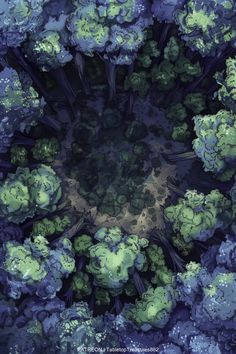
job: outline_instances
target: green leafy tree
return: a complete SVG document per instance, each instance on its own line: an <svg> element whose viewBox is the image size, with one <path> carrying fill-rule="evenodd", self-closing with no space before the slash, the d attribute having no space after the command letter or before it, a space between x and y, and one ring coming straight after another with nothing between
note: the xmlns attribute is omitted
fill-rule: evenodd
<svg viewBox="0 0 236 354"><path fill-rule="evenodd" d="M60 178L59 178L51 167L44 165L42 165L36 169L31 171L28 181L32 202L35 203L36 207L38 213L43 213L52 212L56 210L56 206L62 195L61 182Z"/></svg>
<svg viewBox="0 0 236 354"><path fill-rule="evenodd" d="M185 142L190 136L190 134L189 129L187 123L182 123L182 124L175 126L174 127L172 131L172 139L176 141Z"/></svg>
<svg viewBox="0 0 236 354"><path fill-rule="evenodd" d="M27 280L36 281L40 281L46 276L46 272L43 266L43 264L32 255L30 250L25 247L19 244L15 244L11 242L7 242L6 247L7 255L5 263L6 271L13 275L14 275L18 278L24 278L25 274L27 274ZM47 245L46 247L46 253L48 253ZM41 250L42 252L42 247Z"/></svg>
<svg viewBox="0 0 236 354"><path fill-rule="evenodd" d="M149 72L142 71L133 73L126 77L124 88L127 89L131 89L136 92L141 96L145 96L149 90L150 82L157 84L159 90L164 91L170 90L174 88L178 80L184 82L184 83L193 81L197 77L201 75L202 71L199 61L193 63L193 62L185 56L185 46L176 36L171 36L164 49L164 56L160 63L155 63L154 59L161 55L157 51L155 41L147 41L137 59L139 66L143 69L148 68Z"/></svg>
<svg viewBox="0 0 236 354"><path fill-rule="evenodd" d="M37 64L41 69L43 71L50 71L51 69L55 69L65 65L67 62L71 61L73 57L65 48L61 40L60 32L54 31L45 30L42 32L32 34L26 43L24 48L26 53L30 60Z"/></svg>
<svg viewBox="0 0 236 354"><path fill-rule="evenodd" d="M151 329L152 327L157 328L162 328L165 326L169 319L172 311L175 307L176 303L176 295L175 291L172 286L168 285L164 287L159 286L155 288L150 287L147 291L143 294L141 299L136 301L135 305L126 305L123 312L126 318L133 321L136 325L144 331Z"/></svg>
<svg viewBox="0 0 236 354"><path fill-rule="evenodd" d="M69 217L67 216L59 217L61 216L56 216L51 219L45 218L42 219L42 220L34 222L33 224L33 228L31 234L32 238L33 237L40 235L44 237L52 235L58 233L64 233L67 228L71 225L71 221Z"/></svg>
<svg viewBox="0 0 236 354"><path fill-rule="evenodd" d="M104 53L104 57L110 59L115 64L131 64L138 50L143 44L145 37L145 30L152 22L151 18L144 6L140 6L139 0L129 0L122 3L115 1L98 4L95 2L75 2L76 9L69 17L67 23L67 27L70 33L70 44L77 47L77 49L87 55L93 56L95 52Z"/></svg>
<svg viewBox="0 0 236 354"><path fill-rule="evenodd" d="M151 58L155 58L159 57L160 53L157 46L157 42L153 40L148 40L148 42L147 40L142 48L142 52L145 54L150 56Z"/></svg>
<svg viewBox="0 0 236 354"><path fill-rule="evenodd" d="M99 306L106 306L110 305L111 300L110 297L109 291L108 291L105 289L100 288L96 288L95 291L96 304Z"/></svg>
<svg viewBox="0 0 236 354"><path fill-rule="evenodd" d="M184 100L184 105L195 114L199 114L200 113L206 109L206 97L204 94L200 93L191 93L187 95Z"/></svg>
<svg viewBox="0 0 236 354"><path fill-rule="evenodd" d="M157 286L162 286L173 283L173 275L166 265L164 254L162 248L154 244L151 244L153 245L149 245L146 249L146 252L149 265L148 267L154 274L153 278L151 280L152 284L156 285Z"/></svg>
<svg viewBox="0 0 236 354"><path fill-rule="evenodd" d="M191 242L186 243L184 239L178 235L173 235L171 239L173 244L175 248L177 248L180 253L184 256L188 256L189 254L192 250L194 246L194 244L195 243Z"/></svg>
<svg viewBox="0 0 236 354"><path fill-rule="evenodd" d="M160 53L158 49L157 48L157 42L153 40L150 40L146 42L142 48L141 52L138 56L137 59L139 64L144 68L148 68L150 67L152 63L152 59L156 58L160 56Z"/></svg>
<svg viewBox="0 0 236 354"><path fill-rule="evenodd" d="M195 78L200 76L202 72L202 70L199 62L193 63L192 63L190 59L189 59L183 55L181 55L177 62L175 64L175 70L177 74L178 74L181 81L184 82L184 83L193 81Z"/></svg>
<svg viewBox="0 0 236 354"><path fill-rule="evenodd" d="M33 240L29 239L25 239L23 244L15 241L9 241L4 244L0 268L5 275L6 287L11 297L16 299L20 297L22 293L36 294L43 299L55 297L57 291L61 290L62 284L61 278L69 276L74 270L75 268L74 254L72 249L72 245L69 239L65 238L61 238L57 243L50 247L47 239L41 236L37 236Z"/></svg>
<svg viewBox="0 0 236 354"><path fill-rule="evenodd" d="M227 109L236 113L236 58L228 58L226 61L226 68L225 72L217 73L215 76L216 80L221 86L219 90L218 91L218 97L221 102L225 105L226 109Z"/></svg>
<svg viewBox="0 0 236 354"><path fill-rule="evenodd" d="M204 241L212 237L217 228L226 228L232 220L232 206L230 201L226 198L217 190L212 190L207 196L202 193L199 193L195 190L189 190L185 193L185 197L178 199L178 203L165 208L164 213L166 220L172 224L173 229L176 233L178 237L183 239L187 243L196 240Z"/></svg>
<svg viewBox="0 0 236 354"><path fill-rule="evenodd" d="M166 114L167 118L175 122L180 122L184 121L187 117L187 113L186 109L183 104L179 103L178 104L172 105L167 109Z"/></svg>
<svg viewBox="0 0 236 354"><path fill-rule="evenodd" d="M53 138L50 139L44 138L37 140L36 143L32 149L32 151L34 159L44 162L49 163L53 162L55 159L60 150L60 145L57 139Z"/></svg>
<svg viewBox="0 0 236 354"><path fill-rule="evenodd" d="M183 50L183 43L177 38L173 36L169 39L169 40L164 50L164 59L171 62L175 63L179 57Z"/></svg>
<svg viewBox="0 0 236 354"><path fill-rule="evenodd" d="M41 23L42 19L43 11L43 7L47 0L36 0L35 2L31 2L28 0L16 1L18 0L12 0L11 2L4 0L1 3L0 26L1 32L0 36L1 52L5 49L7 50L7 47L15 48L20 46L22 42L23 42L27 39L27 35L36 31Z"/></svg>
<svg viewBox="0 0 236 354"><path fill-rule="evenodd" d="M147 79L148 77L147 73L144 71L140 71L142 72L135 72L130 75L131 76L126 77L124 84L124 89L127 90L131 89L132 91L136 92L142 97L146 96L147 93L150 87Z"/></svg>
<svg viewBox="0 0 236 354"><path fill-rule="evenodd" d="M17 131L24 132L28 132L32 126L35 126L37 122L43 115L43 111L44 103L43 99L40 99L38 94L33 87L31 79L27 76L25 72L19 72L19 75L13 68L5 67L0 73L0 152L2 153L6 152L10 145L14 134Z"/></svg>
<svg viewBox="0 0 236 354"><path fill-rule="evenodd" d="M40 165L38 168L31 171L27 168L18 167L15 174L8 174L6 179L0 183L0 209L1 215L10 221L17 223L21 223L27 218L31 218L36 214L41 214L56 210L56 206L62 195L61 185L61 181L51 167L43 165Z"/></svg>
<svg viewBox="0 0 236 354"><path fill-rule="evenodd" d="M176 78L177 78L177 75L174 69L174 65L170 62L166 60L164 60L159 64L161 65L154 65L152 69L151 76L152 82L156 82L161 90L168 90L174 87Z"/></svg>
<svg viewBox="0 0 236 354"><path fill-rule="evenodd" d="M195 301L196 297L199 293L200 288L199 287L199 278L203 273L206 277L206 269L204 269L200 264L192 261L187 264L186 265L186 269L185 271L181 273L177 273L176 278L177 289L178 295L179 300L181 300L190 305Z"/></svg>
<svg viewBox="0 0 236 354"><path fill-rule="evenodd" d="M13 145L11 148L10 152L11 156L11 163L18 166L23 167L25 167L28 163L28 153L25 147L20 146L16 145Z"/></svg>
<svg viewBox="0 0 236 354"><path fill-rule="evenodd" d="M98 243L89 248L89 263L86 267L87 272L93 276L95 285L108 290L113 295L121 293L125 285L128 281L132 273L136 270L143 270L147 259L142 251L142 249L148 246L148 240L139 237L135 235L124 235L118 227L114 227L112 228L102 228L97 231L94 237L98 242Z"/></svg>
<svg viewBox="0 0 236 354"><path fill-rule="evenodd" d="M58 347L61 353L67 353L69 347L72 354L73 353L80 353L88 351L88 348L96 348L96 352L100 354L104 353L104 348L111 348L111 352L116 350L119 347L120 343L118 335L112 328L112 321L109 321L101 316L94 316L87 303L81 301L74 304L69 308L67 308L59 314L55 314L55 334L51 336L52 352Z"/></svg>
<svg viewBox="0 0 236 354"><path fill-rule="evenodd" d="M93 246L92 237L88 235L79 235L81 236L77 236L74 241L73 246L76 253L77 254L80 256L84 256L88 257L89 255L89 249Z"/></svg>
<svg viewBox="0 0 236 354"><path fill-rule="evenodd" d="M5 181L1 182L0 187L0 204L1 216L6 218L10 221L17 223L23 222L27 217L33 217L35 213L35 207L31 209L31 201L32 203L30 192L28 185L28 180L30 173L29 169L23 168L18 168L15 174L8 174L8 175Z"/></svg>
<svg viewBox="0 0 236 354"><path fill-rule="evenodd" d="M176 37L172 36L167 43L167 44L164 50L164 58L167 62L168 61L175 65L174 66L175 73L179 76L180 81L185 82L183 83L192 81L196 77L200 76L202 72L202 70L199 62L193 63L190 59L185 56L185 47L182 41L180 40Z"/></svg>
<svg viewBox="0 0 236 354"><path fill-rule="evenodd" d="M92 288L90 280L88 274L85 273L80 271L77 271L73 277L72 283L72 287L75 292L76 298L81 299L84 297L91 295L92 291Z"/></svg>
<svg viewBox="0 0 236 354"><path fill-rule="evenodd" d="M214 55L217 49L221 49L225 44L235 40L236 34L234 21L235 15L235 3L233 0L223 1L214 0L210 2L207 0L188 0L182 9L175 12L175 18L183 38L191 49L199 51L202 56L210 55Z"/></svg>
<svg viewBox="0 0 236 354"><path fill-rule="evenodd" d="M215 174L217 178L224 180L230 179L235 172L236 150L236 119L234 114L225 110L221 110L215 114L202 116L200 115L194 117L195 130L197 138L193 140L193 147L196 154L203 162L205 171L209 171Z"/></svg>

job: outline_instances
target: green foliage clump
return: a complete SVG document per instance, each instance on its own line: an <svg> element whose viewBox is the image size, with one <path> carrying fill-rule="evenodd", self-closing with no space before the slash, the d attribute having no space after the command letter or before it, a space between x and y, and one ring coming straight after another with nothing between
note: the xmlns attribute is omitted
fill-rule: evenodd
<svg viewBox="0 0 236 354"><path fill-rule="evenodd" d="M176 294L172 286L168 285L163 287L159 286L155 288L150 287L142 296L141 299L136 301L135 305L126 305L124 309L124 315L127 319L131 320L139 327L144 331L146 331L153 327L158 328L163 328L169 320L170 315L176 304Z"/></svg>
<svg viewBox="0 0 236 354"><path fill-rule="evenodd" d="M109 39L109 27L105 25L96 10L95 4L91 4L91 6L83 6L78 3L78 7L75 12L71 14L70 19L68 22L68 28L71 33L71 37L70 39L72 45L77 45L81 51L86 53L91 53L90 56L95 51L100 51L104 50L106 44Z"/></svg>
<svg viewBox="0 0 236 354"><path fill-rule="evenodd" d="M86 273L79 271L78 271L74 274L72 282L72 287L75 292L76 298L81 299L84 297L91 295L92 291L92 288L91 283L89 277Z"/></svg>
<svg viewBox="0 0 236 354"><path fill-rule="evenodd" d="M26 218L31 217L31 218L36 214L43 214L49 212L55 211L57 204L60 199L62 194L61 185L61 181L52 168L41 164L39 167L31 171L27 168L18 167L15 174L8 174L6 179L0 184L0 209L1 215L5 217L9 221L17 223L23 222Z"/></svg>
<svg viewBox="0 0 236 354"><path fill-rule="evenodd" d="M50 71L51 69L55 69L65 65L68 62L72 60L72 56L66 48L62 45L59 32L55 31L50 31L47 30L31 35L28 42L25 46L25 51L30 60L37 64L41 69L43 71Z"/></svg>
<svg viewBox="0 0 236 354"><path fill-rule="evenodd" d="M193 301L194 301L196 296L199 295L199 278L202 272L206 277L205 270L201 265L200 263L190 261L186 266L186 270L185 271L181 273L177 273L176 277L176 281L178 285L177 289L179 300L181 300L188 304L192 305Z"/></svg>
<svg viewBox="0 0 236 354"><path fill-rule="evenodd" d="M7 286L10 296L16 299L20 297L22 293L36 294L44 299L55 297L57 291L59 291L62 286L61 278L66 277L74 271L75 265L74 255L72 249L72 245L68 238L62 238L51 248L48 241L43 236L36 236L33 241L30 239L25 239L23 244L15 241L9 241L4 244L3 251L3 261L0 265L1 271L5 273L7 280Z"/></svg>
<svg viewBox="0 0 236 354"><path fill-rule="evenodd" d="M37 140L36 143L32 149L32 153L35 160L41 161L46 163L50 163L54 161L57 154L59 153L60 149L60 145L57 139L53 138L50 139L44 138Z"/></svg>
<svg viewBox="0 0 236 354"><path fill-rule="evenodd" d="M12 139L16 131L24 132L28 133L31 127L36 125L38 120L43 116L43 108L45 103L44 99L40 99L38 94L33 87L30 77L24 72L20 71L19 73L15 70L6 66L0 73L0 152L5 153L11 145Z"/></svg>
<svg viewBox="0 0 236 354"><path fill-rule="evenodd" d="M19 278L25 278L26 280L39 281L43 279L46 275L46 272L43 266L40 262L40 260L38 260L34 257L29 249L23 245L15 244L11 242L6 242L6 249L7 255L5 263L6 271L15 276Z"/></svg>
<svg viewBox="0 0 236 354"><path fill-rule="evenodd" d="M150 245L146 248L146 252L149 265L149 269L155 274L151 280L152 284L153 284L157 286L163 286L168 284L172 284L173 280L173 275L166 265L164 254L162 248L157 246L157 245L152 244L154 245Z"/></svg>
<svg viewBox="0 0 236 354"><path fill-rule="evenodd" d="M182 44L176 37L172 36L168 42L164 50L164 59L169 61L172 62L176 62L179 57L181 50L183 46Z"/></svg>
<svg viewBox="0 0 236 354"><path fill-rule="evenodd" d="M86 267L87 272L91 274L94 278L94 283L100 287L108 290L113 295L120 293L125 285L128 281L132 273L135 269L140 270L144 269L146 258L142 250L144 248L148 246L148 239L140 238L136 235L124 235L118 227L111 228L102 228L97 231L94 237L99 242L91 247L89 249L89 263Z"/></svg>
<svg viewBox="0 0 236 354"><path fill-rule="evenodd" d="M61 216L56 216L51 219L45 218L42 219L42 220L34 222L33 224L33 228L31 234L32 238L33 237L40 235L44 237L52 235L58 233L64 233L66 229L67 228L71 225L71 221L69 217L67 216L59 217Z"/></svg>
<svg viewBox="0 0 236 354"><path fill-rule="evenodd" d="M217 49L219 49L221 46L234 40L236 36L234 24L232 17L235 11L235 4L233 0L223 1L214 0L210 2L206 0L201 1L197 0L187 0L182 10L176 10L175 18L183 38L191 49L196 50L203 56L214 55Z"/></svg>
<svg viewBox="0 0 236 354"><path fill-rule="evenodd" d="M168 90L174 87L176 78L177 78L177 75L174 69L174 65L170 62L166 60L164 60L158 65L154 65L152 69L151 74L152 82L156 82L161 90Z"/></svg>
<svg viewBox="0 0 236 354"><path fill-rule="evenodd" d="M236 118L234 114L225 110L221 110L215 114L202 116L200 115L194 117L195 130L197 137L193 142L193 147L196 154L203 162L205 171L209 171L215 174L219 178L230 179L235 172L236 150ZM225 175L223 173L231 171L232 172Z"/></svg>
<svg viewBox="0 0 236 354"><path fill-rule="evenodd" d="M144 71L140 71L142 72L135 72L130 75L131 76L126 77L124 85L124 89L127 90L132 89L132 91L136 92L142 97L146 96L147 93L149 89L149 84L147 79L148 77L146 72Z"/></svg>
<svg viewBox="0 0 236 354"><path fill-rule="evenodd" d="M148 40L144 45L142 49L143 53L146 53L144 54L151 56L149 57L155 58L159 57L160 53L157 47L157 42L153 40Z"/></svg>
<svg viewBox="0 0 236 354"><path fill-rule="evenodd" d="M80 256L84 256L88 257L89 255L89 248L93 246L92 237L84 234L84 235L77 236L74 241L73 246L76 253L77 254Z"/></svg>
<svg viewBox="0 0 236 354"><path fill-rule="evenodd" d="M210 282L203 289L204 295L202 301L200 305L207 318L212 321L216 320L223 322L234 318L236 309L235 296L236 275L235 272L222 271L221 273L214 274Z"/></svg>
<svg viewBox="0 0 236 354"><path fill-rule="evenodd" d="M151 57L143 53L138 57L138 61L141 63L143 68L150 68L151 72L151 75L143 71L139 73L133 73L136 75L134 77L137 81L137 77L139 77L143 83L144 88L138 90L131 85L129 85L130 88L135 91L136 90L139 94L143 96L147 93L148 89L148 79L151 79L152 82L157 84L158 88L163 91L168 91L174 87L178 79L184 83L192 81L196 77L200 76L202 72L199 62L193 63L185 56L184 51L184 46L182 42L176 37L172 36L169 40L164 50L164 57L161 62L157 64L153 61ZM126 83L125 88L126 90L128 86Z"/></svg>
<svg viewBox="0 0 236 354"><path fill-rule="evenodd" d="M178 249L178 250L183 256L187 256L192 250L194 246L194 243L192 242L188 242L187 244L183 238L178 236L179 235L176 235L172 237L172 243L175 248Z"/></svg>
<svg viewBox="0 0 236 354"><path fill-rule="evenodd" d="M187 141L190 136L190 134L187 123L182 123L182 124L175 126L174 127L172 131L172 139L176 141L184 142Z"/></svg>
<svg viewBox="0 0 236 354"><path fill-rule="evenodd" d="M236 58L228 58L226 61L226 68L225 72L219 73L218 72L215 76L216 80L221 86L219 90L218 91L218 97L221 102L225 105L226 109L227 109L236 113Z"/></svg>
<svg viewBox="0 0 236 354"><path fill-rule="evenodd" d="M104 352L104 348L111 348L110 352L116 351L120 344L118 336L112 328L112 322L106 319L102 316L94 316L87 303L81 301L74 304L69 308L67 308L58 315L56 314L56 319L55 334L51 336L52 346L52 353L58 347L61 353L68 353L68 347L71 353L82 353L88 351L95 352L100 353ZM96 347L96 351L90 349Z"/></svg>
<svg viewBox="0 0 236 354"><path fill-rule="evenodd" d="M159 57L160 53L158 49L157 48L157 42L153 40L148 40L142 48L142 50L137 59L140 64L143 68L148 68L150 67L152 63L152 59L155 58Z"/></svg>
<svg viewBox="0 0 236 354"><path fill-rule="evenodd" d="M0 207L1 215L5 217L10 221L17 223L23 222L27 217L34 217L34 209L30 207L32 202L28 185L28 180L30 173L29 169L18 168L15 174L8 174L7 178L0 184Z"/></svg>
<svg viewBox="0 0 236 354"><path fill-rule="evenodd" d="M194 78L200 76L202 72L202 70L199 62L194 63L189 59L185 56L184 50L185 50L183 42L182 42L177 38L173 36L169 39L169 40L164 50L164 61L171 62L174 66L173 68L175 72L176 76L178 76L180 80L184 83L192 81Z"/></svg>
<svg viewBox="0 0 236 354"><path fill-rule="evenodd" d="M137 4L137 0L129 0L122 3L118 1L107 2L99 4L90 1L85 3L74 2L75 8L74 12L70 14L67 23L67 27L69 31L69 41L72 46L76 46L78 50L89 56L93 56L95 52L103 53L105 59L110 59L112 63L119 65L130 65L135 57L137 52L143 44L146 37L146 29L152 22L151 16L146 15L145 7L141 7ZM145 17L145 20L142 16L142 13Z"/></svg>
<svg viewBox="0 0 236 354"><path fill-rule="evenodd" d="M187 113L186 109L183 104L179 103L178 104L172 105L167 109L166 114L167 118L173 121L174 122L180 122L184 121L187 117Z"/></svg>
<svg viewBox="0 0 236 354"><path fill-rule="evenodd" d="M28 164L28 153L25 147L14 145L11 148L10 152L11 156L11 163L17 166L24 167Z"/></svg>
<svg viewBox="0 0 236 354"><path fill-rule="evenodd" d="M11 148L10 153L11 151L11 162L12 164L17 166L24 167L28 165L28 152L25 147L16 145L13 145Z"/></svg>
<svg viewBox="0 0 236 354"><path fill-rule="evenodd" d="M206 108L206 97L204 94L200 93L192 93L190 94L189 94L185 97L184 104L187 108L193 112L193 113L198 114L205 110Z"/></svg>
<svg viewBox="0 0 236 354"><path fill-rule="evenodd" d="M175 66L175 70L176 72L179 76L181 81L184 83L193 81L193 79L200 76L202 72L202 70L199 62L193 63L192 63L190 59L187 58L183 55L181 55L178 61L176 62Z"/></svg>
<svg viewBox="0 0 236 354"><path fill-rule="evenodd" d="M52 212L56 210L56 206L62 195L61 182L60 178L59 178L51 167L45 165L41 165L36 169L32 170L28 179L28 183L31 197L31 201L35 202L37 213L43 213Z"/></svg>
<svg viewBox="0 0 236 354"><path fill-rule="evenodd" d="M204 241L212 237L216 229L220 228L224 229L232 219L232 208L230 200L226 198L217 190L212 190L207 196L202 193L199 193L195 190L188 190L183 198L178 199L178 203L165 208L164 213L166 220L172 224L173 229L177 234L178 237L183 238L184 242L188 243L194 240L200 240Z"/></svg>
<svg viewBox="0 0 236 354"><path fill-rule="evenodd" d="M107 306L109 305L111 301L109 292L105 289L100 288L96 288L95 290L95 294L96 304L99 306Z"/></svg>

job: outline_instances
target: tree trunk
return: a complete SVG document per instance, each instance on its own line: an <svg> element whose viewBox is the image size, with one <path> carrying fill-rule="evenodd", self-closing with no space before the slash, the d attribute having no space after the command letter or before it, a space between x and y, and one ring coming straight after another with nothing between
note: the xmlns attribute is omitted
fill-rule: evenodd
<svg viewBox="0 0 236 354"><path fill-rule="evenodd" d="M133 110L134 100L134 93L130 90L129 94L128 107L128 114L132 114Z"/></svg>
<svg viewBox="0 0 236 354"><path fill-rule="evenodd" d="M129 115L132 114L133 110L134 100L134 94L132 90L130 88L129 90L128 105L128 113ZM130 76L133 72L134 68L134 64L133 63L129 66L128 71L128 76Z"/></svg>
<svg viewBox="0 0 236 354"><path fill-rule="evenodd" d="M140 276L136 270L133 275L133 280L136 288L139 295L140 297L146 290L144 284Z"/></svg>
<svg viewBox="0 0 236 354"><path fill-rule="evenodd" d="M75 56L75 64L78 71L79 75L82 85L84 91L86 95L89 95L91 91L88 80L87 79L85 73L85 63L83 55L79 52L77 52Z"/></svg>
<svg viewBox="0 0 236 354"><path fill-rule="evenodd" d="M189 160L193 160L197 159L197 156L194 151L188 151L188 152L173 154L163 154L163 156L167 161L172 162L176 162Z"/></svg>
<svg viewBox="0 0 236 354"><path fill-rule="evenodd" d="M51 72L53 77L57 82L62 89L64 93L64 94L71 106L73 106L73 104L75 101L76 96L72 87L67 77L63 68L59 68L52 71Z"/></svg>
<svg viewBox="0 0 236 354"><path fill-rule="evenodd" d="M116 68L115 64L112 63L108 61L106 61L105 66L106 70L106 74L108 82L109 90L109 101L111 101L114 97L116 93Z"/></svg>
<svg viewBox="0 0 236 354"><path fill-rule="evenodd" d="M77 266L77 270L80 271L82 271L84 268L86 261L86 257L84 256L80 256Z"/></svg>
<svg viewBox="0 0 236 354"><path fill-rule="evenodd" d="M116 296L115 297L115 306L116 314L119 315L121 313L123 306L118 295Z"/></svg>
<svg viewBox="0 0 236 354"><path fill-rule="evenodd" d="M160 230L157 237L159 238L160 242L165 248L170 256L173 264L174 270L176 272L183 272L185 268L185 263L183 259L179 256L175 250L165 234L161 231Z"/></svg>
<svg viewBox="0 0 236 354"><path fill-rule="evenodd" d="M163 31L161 32L161 36L159 40L158 47L158 48L160 52L161 53L164 48L165 45L168 37L169 32L171 28L171 24L165 24L164 27Z"/></svg>
<svg viewBox="0 0 236 354"><path fill-rule="evenodd" d="M89 304L89 308L92 312L94 310L95 302L95 289L93 289L90 299Z"/></svg>
<svg viewBox="0 0 236 354"><path fill-rule="evenodd" d="M65 297L65 303L66 301L67 305L71 306L72 305L73 295L73 290L71 286L63 296L64 299Z"/></svg>
<svg viewBox="0 0 236 354"><path fill-rule="evenodd" d="M167 185L170 190L171 190L179 196L183 197L185 194L185 192L183 191L174 184L170 178L167 178Z"/></svg>

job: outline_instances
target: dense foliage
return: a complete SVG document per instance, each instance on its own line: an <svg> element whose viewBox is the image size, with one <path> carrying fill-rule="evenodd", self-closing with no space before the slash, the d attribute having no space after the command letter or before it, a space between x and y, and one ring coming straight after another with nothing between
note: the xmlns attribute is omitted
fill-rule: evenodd
<svg viewBox="0 0 236 354"><path fill-rule="evenodd" d="M162 354L236 354L236 168L236 2L229 0L1 0L0 8L0 352L4 354L66 354L128 352L138 353L155 352Z"/></svg>

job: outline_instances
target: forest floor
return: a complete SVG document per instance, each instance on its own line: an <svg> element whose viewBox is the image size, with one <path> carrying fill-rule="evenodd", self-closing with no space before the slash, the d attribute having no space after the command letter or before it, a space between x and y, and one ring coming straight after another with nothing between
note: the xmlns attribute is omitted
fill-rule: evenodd
<svg viewBox="0 0 236 354"><path fill-rule="evenodd" d="M192 160L169 162L165 155L187 151L187 147L183 143L175 142L170 138L172 126L165 116L163 111L153 105L150 100L137 98L134 102L132 119L127 121L119 112L125 111L123 98L119 97L119 107L108 109L108 115L104 96L100 93L92 96L86 102L85 112L79 124L80 131L73 137L76 147L76 153L71 150L68 150L66 167L60 168L60 174L65 182L65 192L73 208L79 213L84 210L90 212L96 226L121 226L128 234L135 233L141 235L146 234L154 228L164 229L163 208L168 198L174 192L169 186L170 180L183 185L185 177L191 170ZM87 183L94 173L95 182ZM140 124L141 130L133 126L134 122ZM140 155L132 153L137 147Z"/></svg>

